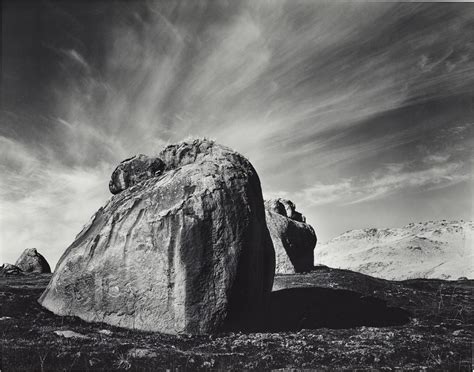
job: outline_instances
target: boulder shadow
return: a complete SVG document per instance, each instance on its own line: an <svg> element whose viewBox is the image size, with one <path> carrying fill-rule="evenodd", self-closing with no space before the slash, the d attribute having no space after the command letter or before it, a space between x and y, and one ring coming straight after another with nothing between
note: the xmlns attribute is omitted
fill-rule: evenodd
<svg viewBox="0 0 474 372"><path fill-rule="evenodd" d="M363 295L359 293L347 290L338 290L326 288L316 288L294 288L279 290L271 293L270 306L266 320L266 324L263 331L270 332L297 331L303 329L328 328L338 329L362 326L382 327L403 325L410 321L410 313L404 309L387 306L385 301L377 298Z"/></svg>

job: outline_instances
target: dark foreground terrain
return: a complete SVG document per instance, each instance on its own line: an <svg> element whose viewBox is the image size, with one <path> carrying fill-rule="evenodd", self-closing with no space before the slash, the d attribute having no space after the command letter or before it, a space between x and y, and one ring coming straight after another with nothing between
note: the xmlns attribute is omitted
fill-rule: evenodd
<svg viewBox="0 0 474 372"><path fill-rule="evenodd" d="M173 336L125 330L102 324L89 324L72 317L58 317L40 307L36 301L48 283L50 275L13 276L0 278L0 305L1 371L22 371L171 370L230 370L253 369L263 370L286 369L329 369L430 370L472 370L471 342L474 322L472 309L474 281L411 280L400 282L387 281L348 271L319 267L309 274L276 276L268 321L259 332L229 332L207 336Z"/></svg>

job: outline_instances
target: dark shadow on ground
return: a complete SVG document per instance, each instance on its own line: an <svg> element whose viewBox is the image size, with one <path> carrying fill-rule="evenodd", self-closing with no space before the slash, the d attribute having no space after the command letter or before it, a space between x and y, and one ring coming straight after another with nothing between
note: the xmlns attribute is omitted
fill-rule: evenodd
<svg viewBox="0 0 474 372"><path fill-rule="evenodd" d="M262 331L272 332L295 331L303 329L330 328L338 329L365 326L381 327L402 325L409 321L410 313L400 308L387 307L385 301L374 297L368 297L352 291L314 287L312 288L294 288L272 291L266 326Z"/></svg>

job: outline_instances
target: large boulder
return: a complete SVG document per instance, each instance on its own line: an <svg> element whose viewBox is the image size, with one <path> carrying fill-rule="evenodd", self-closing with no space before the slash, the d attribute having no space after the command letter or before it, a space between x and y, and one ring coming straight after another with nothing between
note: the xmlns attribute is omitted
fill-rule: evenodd
<svg viewBox="0 0 474 372"><path fill-rule="evenodd" d="M34 248L25 249L16 262L15 265L24 272L31 273L51 273L51 269L50 266L44 257Z"/></svg>
<svg viewBox="0 0 474 372"><path fill-rule="evenodd" d="M265 221L264 207L259 177L250 162L235 151L207 140L196 140L166 147L159 156L165 165L163 173L141 181L113 196L105 206L99 209L61 258L50 283L38 302L57 315L75 315L87 321L104 322L116 326L175 334L179 333L200 334L232 328L252 328L261 324L273 281L275 260L272 243Z"/></svg>
<svg viewBox="0 0 474 372"><path fill-rule="evenodd" d="M266 217L267 225L271 235L276 255L276 274L286 274L312 271L314 259L314 250L317 239L313 228L305 222L306 220L302 214L296 211L295 204L289 200L280 198L265 201Z"/></svg>

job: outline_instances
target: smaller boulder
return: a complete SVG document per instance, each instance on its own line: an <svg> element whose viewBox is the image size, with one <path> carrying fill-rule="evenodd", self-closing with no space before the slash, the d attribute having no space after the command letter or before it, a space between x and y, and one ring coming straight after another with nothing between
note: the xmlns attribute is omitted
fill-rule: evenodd
<svg viewBox="0 0 474 372"><path fill-rule="evenodd" d="M161 159L156 157L151 157L141 154L122 161L113 172L109 184L109 189L112 194L117 194L130 187L138 183L159 175L163 172L165 165Z"/></svg>
<svg viewBox="0 0 474 372"><path fill-rule="evenodd" d="M38 252L37 252L36 248L29 248L24 251L18 259L15 264L18 268L27 273L51 273L51 269L48 263L44 257Z"/></svg>
<svg viewBox="0 0 474 372"><path fill-rule="evenodd" d="M310 225L306 223L306 218L300 213L296 211L295 204L289 200L280 198L265 201L266 219L267 224L274 246L276 257L276 274L290 274L311 271L313 267L314 255L313 251L315 247L317 239L314 230Z"/></svg>

